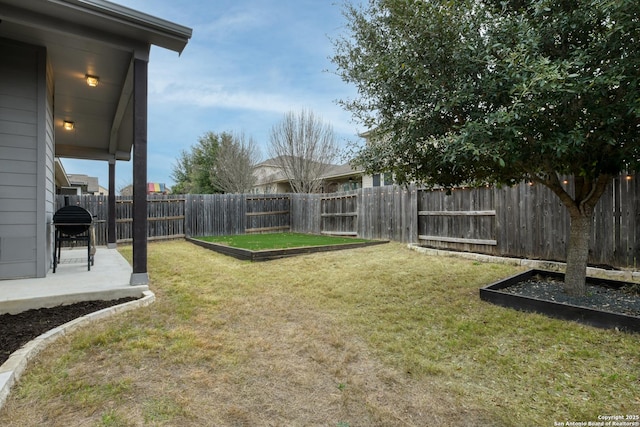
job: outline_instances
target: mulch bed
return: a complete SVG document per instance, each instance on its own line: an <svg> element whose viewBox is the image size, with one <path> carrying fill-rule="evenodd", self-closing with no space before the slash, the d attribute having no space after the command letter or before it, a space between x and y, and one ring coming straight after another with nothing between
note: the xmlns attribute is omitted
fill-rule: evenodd
<svg viewBox="0 0 640 427"><path fill-rule="evenodd" d="M6 314L0 315L0 364L4 363L12 353L19 349L33 339L46 332L70 321L105 308L135 300L137 298L123 298L109 301L90 301L48 308L28 310L18 314Z"/></svg>
<svg viewBox="0 0 640 427"><path fill-rule="evenodd" d="M587 295L583 297L572 296L564 292L563 281L550 278L538 277L525 281L500 290L504 292L522 296L531 297L543 300L589 308L634 316L640 316L640 285L631 285L618 289L598 285L586 284Z"/></svg>

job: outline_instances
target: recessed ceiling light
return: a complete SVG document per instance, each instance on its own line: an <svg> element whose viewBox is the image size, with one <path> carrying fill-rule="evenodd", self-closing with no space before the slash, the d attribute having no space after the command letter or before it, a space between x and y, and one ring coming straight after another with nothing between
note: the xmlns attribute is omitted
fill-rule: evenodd
<svg viewBox="0 0 640 427"><path fill-rule="evenodd" d="M86 80L87 84L91 87L95 87L98 85L99 81L99 77L91 75L86 75Z"/></svg>

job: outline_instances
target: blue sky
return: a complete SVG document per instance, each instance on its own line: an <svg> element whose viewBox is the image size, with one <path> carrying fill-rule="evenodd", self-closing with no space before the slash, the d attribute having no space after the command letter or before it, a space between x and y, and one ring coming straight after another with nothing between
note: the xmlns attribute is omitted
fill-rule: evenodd
<svg viewBox="0 0 640 427"><path fill-rule="evenodd" d="M330 60L334 50L331 40L345 34L345 19L342 14L342 0L114 0L120 4L192 28L193 35L182 55L152 46L149 66L148 163L148 181L174 185L170 177L173 165L182 150L188 150L206 132L241 132L255 139L266 159L270 130L289 111L299 112L302 108L310 109L333 127L340 143L345 146L347 141L358 141L357 133L364 131L336 101L355 96L355 88L347 85L335 74L335 66ZM62 159L66 172L98 176L101 186L108 185L108 163ZM116 190L132 182L131 162L118 162L116 168Z"/></svg>

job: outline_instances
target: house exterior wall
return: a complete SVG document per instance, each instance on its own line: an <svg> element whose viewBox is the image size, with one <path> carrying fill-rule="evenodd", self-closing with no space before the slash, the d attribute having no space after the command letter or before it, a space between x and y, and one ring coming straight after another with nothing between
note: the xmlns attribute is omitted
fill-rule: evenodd
<svg viewBox="0 0 640 427"><path fill-rule="evenodd" d="M52 112L47 110L46 52L44 48L14 42L0 38L0 93L0 279L44 276L48 267L46 254L52 250L47 247L47 210L47 195L53 185L53 133ZM45 183L48 176L51 183ZM53 200L52 194L49 198L51 204Z"/></svg>
<svg viewBox="0 0 640 427"><path fill-rule="evenodd" d="M383 174L365 175L362 176L362 188L369 188L383 186L394 185L395 183L392 174L388 173L381 173Z"/></svg>
<svg viewBox="0 0 640 427"><path fill-rule="evenodd" d="M44 188L44 220L39 223L39 227L44 227L44 230L39 230L38 236L44 240L39 242L37 248L42 252L38 254L38 268L37 277L44 277L48 271L52 267L54 230L52 224L56 204L55 197L55 153L54 104L54 86L53 71L50 63L46 60L46 91L43 98L42 93L39 99L44 102L45 121L44 130L44 166L39 169L45 173L42 177L45 183Z"/></svg>
<svg viewBox="0 0 640 427"><path fill-rule="evenodd" d="M362 188L370 188L374 186L373 183L373 176L371 175L363 175L362 180Z"/></svg>
<svg viewBox="0 0 640 427"><path fill-rule="evenodd" d="M259 165L255 168L253 173L256 178L256 183L250 192L253 194L274 194L291 192L291 188L284 176L279 167L268 163L264 163Z"/></svg>
<svg viewBox="0 0 640 427"><path fill-rule="evenodd" d="M291 186L287 183L279 182L275 182L273 183L267 183L254 186L251 191L252 194L277 194L288 193L292 192Z"/></svg>

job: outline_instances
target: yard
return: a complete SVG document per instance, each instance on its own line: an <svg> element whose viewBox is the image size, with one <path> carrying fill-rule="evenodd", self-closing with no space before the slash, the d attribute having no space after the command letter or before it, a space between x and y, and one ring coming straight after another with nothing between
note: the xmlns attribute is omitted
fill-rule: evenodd
<svg viewBox="0 0 640 427"><path fill-rule="evenodd" d="M640 360L638 335L594 328L494 306L479 300L477 288L518 271L513 267L419 254L395 243L352 250L315 254L260 263L241 262L182 241L149 245L149 271L157 302L149 307L123 314L77 331L46 349L34 360L0 413L0 426L79 425L104 426L165 425L255 426L260 425L387 426L494 426L549 425L569 421L597 421L599 416L640 414ZM129 257L132 249L124 246L123 253Z"/></svg>

